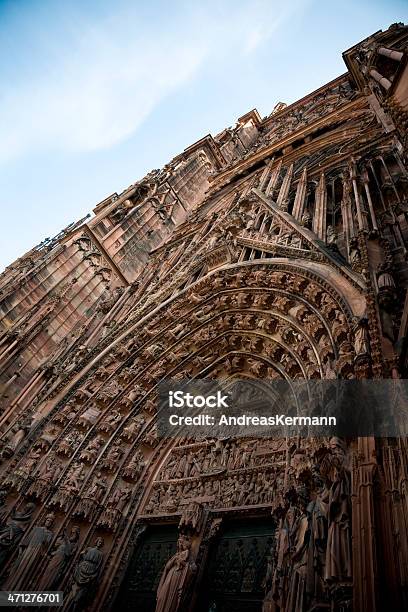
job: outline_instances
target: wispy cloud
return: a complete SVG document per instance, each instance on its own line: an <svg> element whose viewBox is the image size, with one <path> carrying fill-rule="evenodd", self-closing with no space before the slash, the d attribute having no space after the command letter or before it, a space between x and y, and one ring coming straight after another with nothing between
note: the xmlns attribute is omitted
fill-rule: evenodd
<svg viewBox="0 0 408 612"><path fill-rule="evenodd" d="M223 4L209 3L203 8L185 8L161 23L146 21L139 26L137 10L131 3L128 9L96 23L82 24L72 44L65 46L62 40L47 51L54 59L45 63L40 58L33 59L29 77L26 70L9 84L3 82L0 103L0 162L32 152L54 151L83 152L107 148L119 143L133 134L157 105L167 96L180 88L197 74L203 64L218 55L226 57L231 54L248 55L272 35L303 2L299 0L283 6L279 1L247 1Z"/></svg>

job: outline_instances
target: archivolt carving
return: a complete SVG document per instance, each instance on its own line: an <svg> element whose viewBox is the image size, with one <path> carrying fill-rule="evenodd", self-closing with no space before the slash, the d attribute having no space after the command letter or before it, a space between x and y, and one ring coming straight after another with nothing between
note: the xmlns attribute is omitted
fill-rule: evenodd
<svg viewBox="0 0 408 612"><path fill-rule="evenodd" d="M283 491L296 486L299 474L308 469L288 470L288 457L292 452L286 441L269 441L262 446L249 441L186 441L181 445L158 439L155 422L156 386L162 377L190 378L207 376L221 378L302 378L325 377L330 370L336 376L352 376L354 351L342 352L342 345L354 343L350 310L332 287L306 271L278 270L268 265L244 266L213 273L156 310L148 319L94 366L93 372L79 381L62 402L39 426L44 430L34 447L24 438L26 429L16 427L13 464L4 483L14 496L19 494L44 501L46 506L58 512L56 537L61 537L70 516L80 524L94 524L86 545L93 551L91 538L101 533L115 533L115 547L128 537L131 522L136 515L183 514L189 504L236 510L247 507L268 507L279 514L287 505ZM110 563L118 554L113 547L108 555Z"/></svg>

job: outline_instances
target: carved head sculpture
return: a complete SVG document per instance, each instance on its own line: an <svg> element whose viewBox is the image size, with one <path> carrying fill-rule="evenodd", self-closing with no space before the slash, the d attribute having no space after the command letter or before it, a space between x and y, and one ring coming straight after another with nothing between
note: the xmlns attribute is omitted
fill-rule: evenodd
<svg viewBox="0 0 408 612"><path fill-rule="evenodd" d="M104 541L102 537L99 536L95 541L95 547L99 549L102 549L104 545Z"/></svg>
<svg viewBox="0 0 408 612"><path fill-rule="evenodd" d="M181 553L187 550L191 547L191 540L189 536L185 534L180 534L180 535L177 542L177 552Z"/></svg>
<svg viewBox="0 0 408 612"><path fill-rule="evenodd" d="M321 490L325 485L325 483L320 471L319 467L317 465L313 465L312 470L312 474L311 476L313 485L317 490Z"/></svg>
<svg viewBox="0 0 408 612"><path fill-rule="evenodd" d="M34 512L35 508L35 504L31 502L28 502L24 508L23 513L26 514L31 514Z"/></svg>
<svg viewBox="0 0 408 612"><path fill-rule="evenodd" d="M330 449L333 451L337 451L341 450L345 455L346 449L347 451L347 446L345 441L339 437L334 436L330 438L329 443Z"/></svg>
<svg viewBox="0 0 408 612"><path fill-rule="evenodd" d="M44 526L47 527L51 527L54 522L55 518L55 517L54 513L50 513L45 516Z"/></svg>
<svg viewBox="0 0 408 612"><path fill-rule="evenodd" d="M75 542L78 541L80 533L80 530L78 526L73 526L70 534L69 539L71 542Z"/></svg>

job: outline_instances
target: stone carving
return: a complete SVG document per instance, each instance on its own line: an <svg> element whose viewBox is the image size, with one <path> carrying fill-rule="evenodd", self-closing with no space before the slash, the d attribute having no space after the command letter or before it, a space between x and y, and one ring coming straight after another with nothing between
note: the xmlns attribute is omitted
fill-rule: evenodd
<svg viewBox="0 0 408 612"><path fill-rule="evenodd" d="M199 560L201 581L206 579L208 521L212 515L243 519L250 529L253 517L271 516L272 543L269 552L264 610L350 610L353 587L353 609L373 609L385 601L395 610L403 599L402 582L408 566L406 491L407 476L404 440L350 440L354 482L350 481L349 450L339 440L287 439L160 440L154 423L157 410L156 386L162 378L290 379L305 381L305 393L312 387L308 379L406 378L406 257L408 229L406 154L397 96L404 72L402 58L408 29L400 26L374 35L345 54L354 83L344 76L262 120L254 110L238 121L237 126L189 147L170 164L96 206L95 217L88 228L81 222L39 245L0 275L0 296L4 330L0 334L2 443L1 482L9 491L7 508L0 507L0 555L3 583L27 579L31 588L67 588L66 610L92 608L93 589L101 585L97 600L102 608L110 608L116 586L125 569L133 543L132 524L142 520L149 524L148 534L171 524L192 538L188 561L176 556L161 583L158 605L182 607L183 601L174 601L173 592L187 593L189 580L178 582L188 563ZM50 508L59 513L58 522L65 526L75 513L84 523L85 550L77 564L78 533L67 530L37 568L37 552L19 551L19 542L28 543ZM100 528L110 532L103 579L101 546L89 547L88 534ZM255 564L241 557L239 585L253 595ZM373 537L378 532L385 558L384 571L372 576L366 568L377 568ZM392 91L380 95L363 68L392 83ZM23 498L35 499L42 506L29 531L25 530L35 515ZM249 406L256 398L251 391L241 397ZM353 522L353 565L351 561L351 518ZM78 567L89 552L89 565ZM166 548L164 563L175 549ZM212 601L198 604L214 610ZM358 511L351 515L351 498ZM77 574L70 592L74 566Z"/></svg>
<svg viewBox="0 0 408 612"><path fill-rule="evenodd" d="M128 441L132 441L136 438L146 422L144 416L140 415L135 416L124 429L122 435L124 439Z"/></svg>
<svg viewBox="0 0 408 612"><path fill-rule="evenodd" d="M196 569L195 565L191 558L191 542L190 537L180 534L177 545L177 552L166 564L157 589L157 595L156 612L177 612L180 608L183 595Z"/></svg>
<svg viewBox="0 0 408 612"><path fill-rule="evenodd" d="M80 553L80 558L73 572L73 582L71 590L67 596L65 606L66 610L73 612L82 609L90 600L98 583L101 573L104 557L102 551L104 543L102 538L98 536L94 545L87 548Z"/></svg>
<svg viewBox="0 0 408 612"><path fill-rule="evenodd" d="M132 491L128 485L118 487L108 499L106 503L105 508L98 522L99 526L114 530L117 528L119 521L123 514L124 510L130 499Z"/></svg>
<svg viewBox="0 0 408 612"><path fill-rule="evenodd" d="M74 418L79 408L72 399L60 410L58 411L53 420L57 423L61 423L59 424L64 425L70 420Z"/></svg>
<svg viewBox="0 0 408 612"><path fill-rule="evenodd" d="M90 405L79 417L77 423L80 427L88 429L89 428L96 423L97 420L100 415L101 411L94 405Z"/></svg>
<svg viewBox="0 0 408 612"><path fill-rule="evenodd" d="M4 447L3 452L3 456L7 458L12 456L15 452L18 447L25 438L32 426L32 416L28 416L18 421L13 428L11 434L8 439Z"/></svg>
<svg viewBox="0 0 408 612"><path fill-rule="evenodd" d="M58 454L63 455L68 457L72 456L74 452L81 442L83 435L77 430L72 430L64 437L58 445L56 451Z"/></svg>
<svg viewBox="0 0 408 612"><path fill-rule="evenodd" d="M106 415L98 426L98 430L104 432L108 433L112 433L121 420L121 414L117 411L113 410L113 411Z"/></svg>
<svg viewBox="0 0 408 612"><path fill-rule="evenodd" d="M140 450L136 450L132 457L127 463L123 469L123 477L132 481L136 481L140 476L145 464L144 458Z"/></svg>
<svg viewBox="0 0 408 612"><path fill-rule="evenodd" d="M98 436L91 440L88 444L86 448L82 451L79 458L85 463L91 464L96 460L102 448L105 441L103 437Z"/></svg>
<svg viewBox="0 0 408 612"><path fill-rule="evenodd" d="M49 591L57 590L65 574L67 568L77 549L80 532L79 526L73 526L69 534L65 529L62 535L57 541L54 549L50 555L49 561L38 583L37 590Z"/></svg>
<svg viewBox="0 0 408 612"><path fill-rule="evenodd" d="M6 477L3 484L6 486L14 486L17 490L21 490L23 486L26 481L33 473L40 457L42 453L41 448L33 447L29 452L27 458L20 463L13 473Z"/></svg>
<svg viewBox="0 0 408 612"><path fill-rule="evenodd" d="M331 483L328 498L328 525L327 548L325 566L325 579L329 582L346 580L352 578L351 562L351 476L346 463L347 458L346 451L346 446L343 440L335 437L330 440L331 453L326 458L321 469L323 473L327 475Z"/></svg>
<svg viewBox="0 0 408 612"><path fill-rule="evenodd" d="M35 571L46 552L48 547L51 542L53 535L51 530L54 520L54 514L51 513L46 516L43 525L34 527L30 532L19 541L19 555L10 570L9 578L6 583L8 590L27 590L32 582Z"/></svg>
<svg viewBox="0 0 408 612"><path fill-rule="evenodd" d="M121 442L119 439L116 444L111 447L103 458L100 465L104 469L108 471L114 471L118 466L121 459L123 455L123 450L121 447Z"/></svg>
<svg viewBox="0 0 408 612"><path fill-rule="evenodd" d="M61 484L59 488L52 498L52 502L59 505L66 510L80 490L85 477L85 466L81 463L77 463L72 465L67 477Z"/></svg>
<svg viewBox="0 0 408 612"><path fill-rule="evenodd" d="M367 357L370 353L369 337L368 333L367 322L366 318L358 321L354 329L354 345L356 357L357 358Z"/></svg>
<svg viewBox="0 0 408 612"><path fill-rule="evenodd" d="M1 526L0 531L0 568L2 568L5 563L13 552L16 551L19 544L32 517L35 507L34 503L29 503L21 510L13 510L11 516L6 523Z"/></svg>
<svg viewBox="0 0 408 612"><path fill-rule="evenodd" d="M35 478L29 488L28 493L37 497L41 500L43 500L48 492L51 485L57 481L63 470L63 466L60 460L52 454L46 458L43 464L38 471Z"/></svg>
<svg viewBox="0 0 408 612"><path fill-rule="evenodd" d="M82 494L74 514L78 516L82 515L85 519L91 517L94 512L102 501L108 487L108 482L105 476L104 476L99 472L97 472L92 481L87 488Z"/></svg>

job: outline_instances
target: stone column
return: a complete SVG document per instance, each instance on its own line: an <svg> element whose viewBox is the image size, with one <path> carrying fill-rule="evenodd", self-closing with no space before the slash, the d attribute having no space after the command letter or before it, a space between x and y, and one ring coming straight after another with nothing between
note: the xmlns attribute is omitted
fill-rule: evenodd
<svg viewBox="0 0 408 612"><path fill-rule="evenodd" d="M266 196L270 196L272 194L274 187L275 187L279 177L282 165L282 160L280 160L276 167L272 170L271 176L268 184L265 191Z"/></svg>
<svg viewBox="0 0 408 612"><path fill-rule="evenodd" d="M351 177L353 188L356 205L358 224L359 230L364 230L364 222L361 209L361 204L360 197L358 192L357 177L357 167L355 162L353 159L351 167Z"/></svg>
<svg viewBox="0 0 408 612"><path fill-rule="evenodd" d="M378 54L385 56L396 61L401 61L402 57L403 57L403 53L395 50L384 47L379 47L377 50Z"/></svg>
<svg viewBox="0 0 408 612"><path fill-rule="evenodd" d="M313 222L313 230L319 238L325 241L326 239L326 231L327 199L327 194L325 177L322 171L318 185L316 189L315 202L315 206Z"/></svg>
<svg viewBox="0 0 408 612"><path fill-rule="evenodd" d="M379 72L372 68L369 72L370 76L382 86L386 90L390 89L391 85L391 81L385 77L380 74Z"/></svg>
<svg viewBox="0 0 408 612"><path fill-rule="evenodd" d="M376 466L375 453L375 439L371 437L358 438L352 482L352 543L353 565L353 610L370 610L370 612L377 612L377 576L373 492L373 477Z"/></svg>
<svg viewBox="0 0 408 612"><path fill-rule="evenodd" d="M287 171L282 183L277 200L277 204L279 208L286 211L288 208L288 197L292 178L293 172L293 164L291 164Z"/></svg>
<svg viewBox="0 0 408 612"><path fill-rule="evenodd" d="M373 205L369 188L369 178L367 170L365 169L362 175L362 178L363 182L368 203L373 230L377 232L378 231L378 227L375 214Z"/></svg>
<svg viewBox="0 0 408 612"><path fill-rule="evenodd" d="M307 188L307 170L308 169L304 168L302 175L299 181L295 198L292 214L295 219L299 221L301 220L303 214Z"/></svg>
<svg viewBox="0 0 408 612"><path fill-rule="evenodd" d="M260 178L259 189L260 191L264 191L265 186L268 180L269 175L271 171L274 159L272 158L266 166L262 173Z"/></svg>

